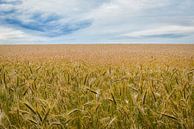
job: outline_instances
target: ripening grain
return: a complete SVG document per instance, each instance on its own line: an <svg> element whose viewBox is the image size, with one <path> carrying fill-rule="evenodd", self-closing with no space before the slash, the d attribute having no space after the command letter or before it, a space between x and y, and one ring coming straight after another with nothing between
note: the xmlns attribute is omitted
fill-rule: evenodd
<svg viewBox="0 0 194 129"><path fill-rule="evenodd" d="M192 129L194 126L194 60L194 45L85 45L63 45L50 46L0 46L0 53L1 57L0 62L0 128L37 129L57 129L55 128L74 129L78 128L85 129L140 129L144 128L157 129L175 129L173 128Z"/></svg>

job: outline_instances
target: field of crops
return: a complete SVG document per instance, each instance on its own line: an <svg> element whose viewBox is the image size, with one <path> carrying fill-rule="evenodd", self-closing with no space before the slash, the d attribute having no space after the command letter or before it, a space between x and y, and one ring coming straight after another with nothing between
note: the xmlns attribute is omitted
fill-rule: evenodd
<svg viewBox="0 0 194 129"><path fill-rule="evenodd" d="M145 129L190 129L194 128L194 45L99 45L64 45L54 46L0 46L0 129L59 129Z"/></svg>

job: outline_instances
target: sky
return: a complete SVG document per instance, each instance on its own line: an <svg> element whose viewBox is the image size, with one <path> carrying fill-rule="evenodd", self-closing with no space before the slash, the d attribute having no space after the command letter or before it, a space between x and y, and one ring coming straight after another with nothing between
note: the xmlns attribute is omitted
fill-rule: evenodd
<svg viewBox="0 0 194 129"><path fill-rule="evenodd" d="M189 43L194 44L194 0L0 0L0 44L85 44L108 43L181 43Z"/></svg>

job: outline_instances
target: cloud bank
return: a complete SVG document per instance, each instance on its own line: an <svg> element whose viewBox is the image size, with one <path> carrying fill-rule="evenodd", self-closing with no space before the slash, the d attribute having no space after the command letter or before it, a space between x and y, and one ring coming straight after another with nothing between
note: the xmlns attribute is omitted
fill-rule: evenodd
<svg viewBox="0 0 194 129"><path fill-rule="evenodd" d="M54 0L46 0L42 1L36 0L0 0L0 44L36 44L40 43L44 44L49 43L66 43L70 44L75 43L194 43L194 0L184 0L186 1L178 0L92 0L62 0L58 1Z"/></svg>

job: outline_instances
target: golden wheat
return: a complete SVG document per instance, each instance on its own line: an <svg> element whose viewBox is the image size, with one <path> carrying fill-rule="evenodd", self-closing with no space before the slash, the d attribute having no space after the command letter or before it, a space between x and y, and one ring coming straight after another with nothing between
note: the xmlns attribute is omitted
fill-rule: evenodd
<svg viewBox="0 0 194 129"><path fill-rule="evenodd" d="M117 52L109 56L110 52L104 55L104 59L100 60L103 55L97 57L92 52L100 54L90 46L91 52L87 52L80 55L78 53L69 58L63 57L59 58L47 57L42 56L41 59L35 59L37 55L31 58L28 54L22 58L20 54L15 54L19 57L3 53L0 62L0 128L37 129L53 129L57 128L72 129L76 128L85 129L100 129L104 128L119 129L126 129L130 128L137 129L141 128L162 129L170 129L174 128L191 129L194 127L194 71L193 66L194 63L192 50L179 47L167 52L171 57L166 57L165 53L170 48L163 46L166 50L160 49L154 53L154 45L144 53L140 53L143 47L132 46L138 51L132 50L140 55L128 55L121 52L121 48L126 52L131 50L131 46L127 49L120 47L120 52L113 50L114 46L105 47L102 53L106 53L105 50ZM88 53L92 55L94 59L85 60ZM113 56L120 56L118 60L124 59L124 63L119 62ZM178 52L173 53L175 49L181 50ZM19 46L13 46L25 49ZM73 46L75 48L81 46ZM12 51L18 51L17 49Z"/></svg>

